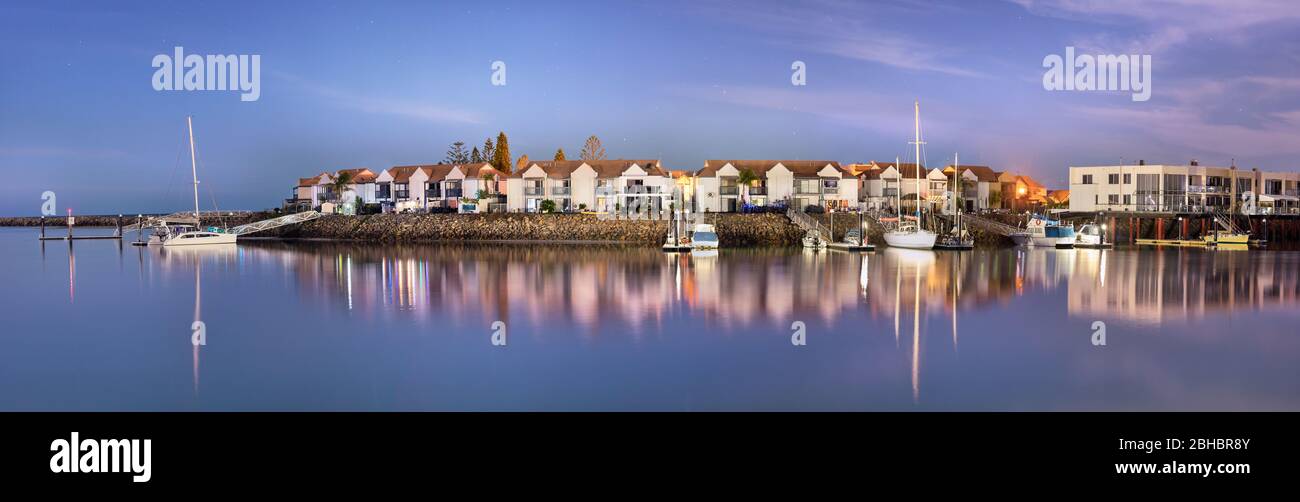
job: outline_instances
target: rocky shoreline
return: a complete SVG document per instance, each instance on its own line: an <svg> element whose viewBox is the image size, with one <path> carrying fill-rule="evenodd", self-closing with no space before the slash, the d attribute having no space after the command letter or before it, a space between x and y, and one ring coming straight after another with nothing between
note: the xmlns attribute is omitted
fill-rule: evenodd
<svg viewBox="0 0 1300 502"><path fill-rule="evenodd" d="M662 244L669 222L641 220L603 220L595 215L579 214L510 214L386 214L351 216L327 215L315 220L256 233L248 237L271 239L318 239L389 243L434 241L614 243L618 244L656 246ZM799 246L804 232L784 215L772 213L749 214L711 213L704 216L707 222L714 224L720 239L728 247ZM221 217L219 225L233 226L281 216L273 212L240 212ZM117 223L117 215L77 215L77 227L114 227ZM1008 238L971 229L980 247L997 247L1011 244ZM36 227L40 225L40 217L0 217L0 226ZM835 214L836 241L843 237L844 230L857 223L856 214ZM876 225L869 225L868 234L871 242L883 247L883 229ZM47 230L58 231L63 228L63 217L46 218ZM121 218L122 225L134 224L135 216ZM826 225L831 215L816 215Z"/></svg>

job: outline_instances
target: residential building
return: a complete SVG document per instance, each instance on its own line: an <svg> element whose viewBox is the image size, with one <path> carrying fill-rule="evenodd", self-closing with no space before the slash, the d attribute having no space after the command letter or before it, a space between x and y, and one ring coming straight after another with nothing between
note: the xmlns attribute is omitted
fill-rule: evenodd
<svg viewBox="0 0 1300 502"><path fill-rule="evenodd" d="M907 201L904 206L915 208L918 169L916 163L901 163L872 161L866 164L851 164L850 170L858 172L858 178L860 185L861 200L867 208L878 209L896 209L900 199ZM927 179L921 180L920 190L924 199L930 190L929 172L922 166L920 172L922 177Z"/></svg>
<svg viewBox="0 0 1300 502"><path fill-rule="evenodd" d="M530 161L520 167L506 179L507 208L513 212L540 212L543 201L552 200L557 211L594 210L604 212L616 212L632 207L645 207L655 212L665 207L664 198L671 196L675 182L656 160L613 159L603 160Z"/></svg>
<svg viewBox="0 0 1300 502"><path fill-rule="evenodd" d="M307 178L300 178L297 186L294 191L295 196L293 200L286 201L286 203L291 203L307 204L313 208L320 206L323 203L328 202L333 200L333 195L332 186L334 179L330 173L323 172L313 177Z"/></svg>
<svg viewBox="0 0 1300 502"><path fill-rule="evenodd" d="M377 174L366 168L357 168L353 169L345 169L337 171L335 177L342 177L345 173L351 176L350 182L347 186L341 199L345 205L350 204L355 204L355 199L359 197L363 204L372 204L377 202L376 195L376 182Z"/></svg>
<svg viewBox="0 0 1300 502"><path fill-rule="evenodd" d="M984 211L1000 207L1001 197L1001 184L999 180L999 174L987 165L960 165L963 211L968 212ZM951 180L954 166L950 165L944 168L943 172L946 177Z"/></svg>
<svg viewBox="0 0 1300 502"><path fill-rule="evenodd" d="M746 201L751 204L760 206L781 203L800 208L812 205L834 208L856 207L858 203L858 181L835 161L767 160L708 160L696 176L696 204L701 212L737 211ZM749 170L758 178L747 187L740 187L738 181L741 171Z"/></svg>
<svg viewBox="0 0 1300 502"><path fill-rule="evenodd" d="M1228 211L1233 213L1270 214L1294 214L1300 211L1300 172L1264 172L1257 169L1242 169L1235 166L1224 167L1202 166L1195 160L1186 165L1148 164L1140 160L1137 165L1123 165L1070 167L1070 210L1075 211L1161 211L1184 212Z"/></svg>
<svg viewBox="0 0 1300 502"><path fill-rule="evenodd" d="M504 191L507 175L493 167L490 163L476 163L470 164L451 166L439 184L442 197L440 203L445 207L455 207L460 212L478 213L490 211L491 205L504 202ZM439 193L432 186L428 193Z"/></svg>
<svg viewBox="0 0 1300 502"><path fill-rule="evenodd" d="M385 205L385 210L393 210L398 212L419 211L427 208L427 201L425 195L428 182L434 171L431 165L415 165L411 166L396 166L385 170L376 177L376 200Z"/></svg>

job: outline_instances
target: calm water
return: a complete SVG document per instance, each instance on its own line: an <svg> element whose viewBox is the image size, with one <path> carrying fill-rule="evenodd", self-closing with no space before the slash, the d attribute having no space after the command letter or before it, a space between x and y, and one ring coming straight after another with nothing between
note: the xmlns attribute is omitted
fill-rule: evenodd
<svg viewBox="0 0 1300 502"><path fill-rule="evenodd" d="M383 246L309 242L250 241L220 250L136 248L107 241L38 244L31 229L0 229L5 294L0 341L0 408L21 410L1300 410L1300 253L1287 251L1119 250L987 250L959 254L890 250L864 255L786 250L724 250L718 257L669 256L652 249L522 245ZM196 350L190 341L195 318L206 325L207 344ZM495 321L506 323L506 347L491 345ZM1094 321L1105 323L1107 346L1093 346ZM791 345L794 322L803 323L808 345Z"/></svg>

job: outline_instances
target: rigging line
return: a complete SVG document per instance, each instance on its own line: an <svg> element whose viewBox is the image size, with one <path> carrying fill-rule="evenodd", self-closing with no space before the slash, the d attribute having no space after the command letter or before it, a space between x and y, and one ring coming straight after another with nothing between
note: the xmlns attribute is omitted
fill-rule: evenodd
<svg viewBox="0 0 1300 502"><path fill-rule="evenodd" d="M167 189L167 200L172 200L174 203L175 193L175 189L174 182L175 172L180 164L182 151L183 151L185 141L182 137L181 141L178 145L176 156L173 167L169 174L169 179L166 185Z"/></svg>

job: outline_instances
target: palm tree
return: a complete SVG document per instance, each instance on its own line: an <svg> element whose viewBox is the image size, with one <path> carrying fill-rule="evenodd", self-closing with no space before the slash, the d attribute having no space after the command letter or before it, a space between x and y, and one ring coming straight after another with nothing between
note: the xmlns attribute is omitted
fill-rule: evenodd
<svg viewBox="0 0 1300 502"><path fill-rule="evenodd" d="M352 183L354 176L353 172L345 171L340 171L329 186L334 195L337 204L341 204L344 193Z"/></svg>
<svg viewBox="0 0 1300 502"><path fill-rule="evenodd" d="M737 182L741 189L741 195L742 205L748 202L749 189L752 183L759 180L756 174L750 169L747 168L740 171L737 178Z"/></svg>
<svg viewBox="0 0 1300 502"><path fill-rule="evenodd" d="M494 191L493 187L495 179L495 174L489 172L487 173L483 173L481 177L484 186L487 193L493 193Z"/></svg>

